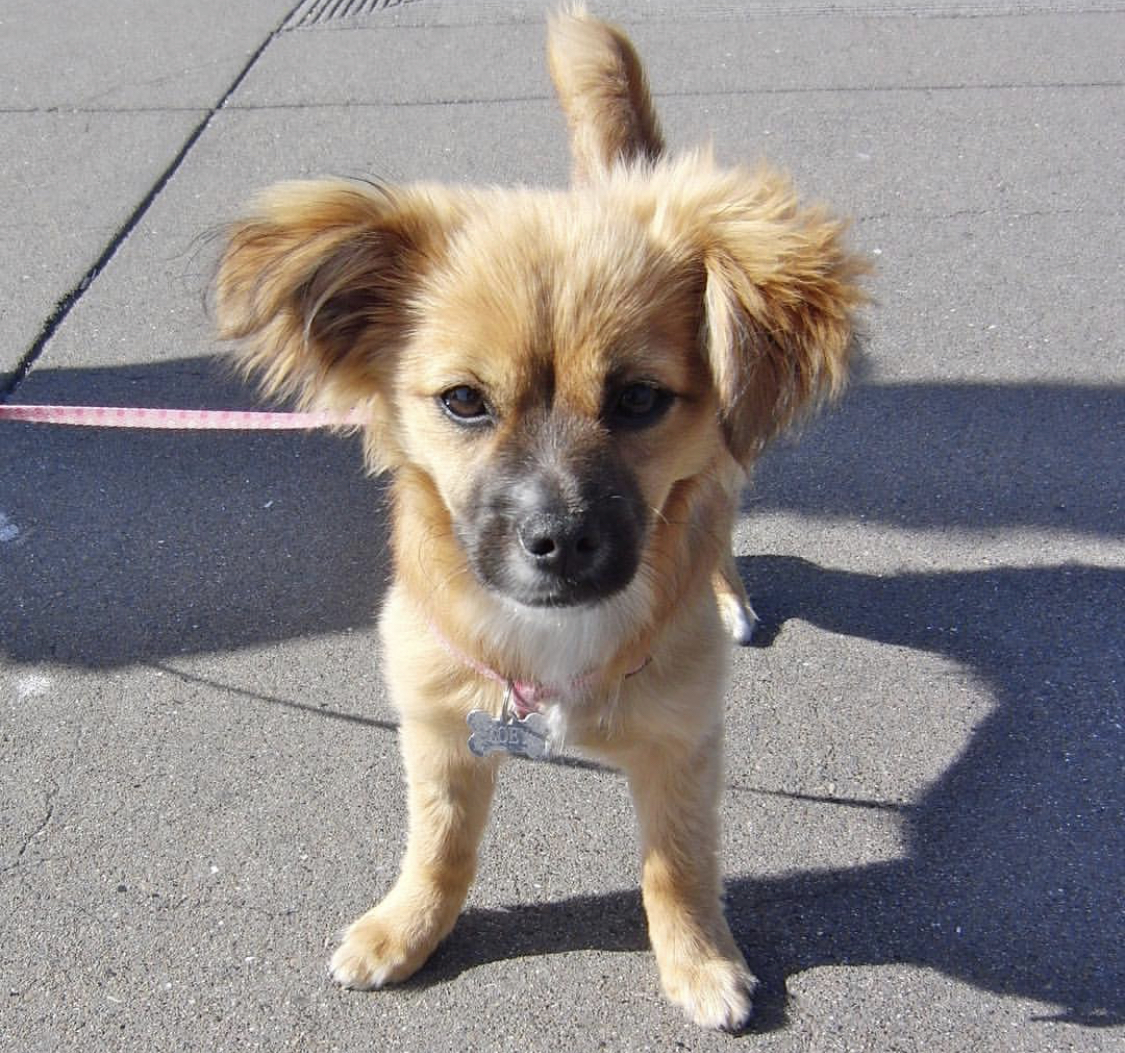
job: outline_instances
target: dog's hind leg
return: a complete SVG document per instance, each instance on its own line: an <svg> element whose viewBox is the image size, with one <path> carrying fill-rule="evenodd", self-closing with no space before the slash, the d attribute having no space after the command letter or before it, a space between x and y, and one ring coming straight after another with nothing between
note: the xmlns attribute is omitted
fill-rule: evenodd
<svg viewBox="0 0 1125 1053"><path fill-rule="evenodd" d="M736 643L744 646L750 644L759 620L748 597L734 561L733 555L728 549L712 576L712 586L722 621L729 634Z"/></svg>
<svg viewBox="0 0 1125 1053"><path fill-rule="evenodd" d="M475 871L478 844L487 819L495 780L496 762L475 758L465 746L464 722L452 720L448 726L404 718L400 733L407 773L410 822L407 846L398 880L381 902L350 925L329 966L332 977L344 987L369 990L405 980L420 967L455 924Z"/></svg>
<svg viewBox="0 0 1125 1053"><path fill-rule="evenodd" d="M727 542L711 577L711 583L723 625L734 642L744 646L750 644L759 620L747 595L732 552L730 541L741 492L747 481L747 470L729 455L724 455L717 464L717 477L727 498L726 515L715 527L717 536L725 536Z"/></svg>

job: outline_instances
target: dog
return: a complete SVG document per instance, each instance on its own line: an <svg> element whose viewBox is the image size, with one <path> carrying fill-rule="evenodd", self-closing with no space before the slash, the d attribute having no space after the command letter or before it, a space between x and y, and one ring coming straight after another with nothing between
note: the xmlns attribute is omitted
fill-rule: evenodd
<svg viewBox="0 0 1125 1053"><path fill-rule="evenodd" d="M453 928L469 888L499 764L512 752L535 756L564 742L625 771L640 821L643 902L663 990L699 1025L735 1031L747 1025L756 983L724 919L717 854L724 697L731 635L747 639L755 621L729 550L739 488L765 443L843 387L867 263L845 245L845 224L798 199L787 178L769 169L720 168L706 149L668 157L639 58L622 31L575 8L549 21L548 65L569 127L574 172L567 190L485 189L430 184L380 186L328 180L275 185L230 229L216 277L216 311L221 334L268 395L293 397L305 407L360 413L367 465L393 474L393 577L380 617L387 681L397 711L408 790L408 842L397 881L381 901L347 928L330 962L331 976L346 988L371 989L408 979Z"/></svg>

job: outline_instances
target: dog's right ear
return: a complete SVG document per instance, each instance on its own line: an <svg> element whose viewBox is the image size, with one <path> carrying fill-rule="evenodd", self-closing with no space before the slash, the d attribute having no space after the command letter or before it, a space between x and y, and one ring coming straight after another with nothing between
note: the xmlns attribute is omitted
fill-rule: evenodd
<svg viewBox="0 0 1125 1053"><path fill-rule="evenodd" d="M570 129L573 183L578 184L620 163L655 160L663 153L664 143L641 63L628 37L618 28L588 15L583 5L578 5L549 19L548 66Z"/></svg>
<svg viewBox="0 0 1125 1053"><path fill-rule="evenodd" d="M370 411L369 448L377 468L394 459L372 430L388 430L390 379L409 329L412 295L421 276L440 254L459 218L453 197L423 188L389 189L338 181L279 183L256 201L250 216L234 224L216 276L216 312L221 337L238 341L236 358L246 373L258 376L266 395L295 396L301 406L339 411L362 405Z"/></svg>

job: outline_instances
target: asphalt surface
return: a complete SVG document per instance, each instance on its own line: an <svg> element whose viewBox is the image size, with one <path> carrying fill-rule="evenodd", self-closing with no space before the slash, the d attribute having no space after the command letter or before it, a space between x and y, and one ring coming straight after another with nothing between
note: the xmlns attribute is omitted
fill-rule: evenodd
<svg viewBox="0 0 1125 1053"><path fill-rule="evenodd" d="M466 915L426 969L402 990L343 993L325 981L325 943L394 879L405 811L393 716L380 680L374 616L388 571L382 483L363 477L356 443L319 435L123 433L0 423L0 1047L6 1050L926 1050L1120 1050L1125 1036L1125 863L1123 234L1125 3L606 1L593 6L626 24L644 56L672 146L712 139L723 160L769 158L854 219L853 240L879 261L861 376L838 410L765 457L736 536L740 565L765 624L757 646L739 651L728 701L724 857L733 929L763 984L754 1030L738 1038L694 1031L661 999L639 904L634 820L621 778L576 762L508 765ZM327 2L21 2L0 8L0 384L7 400L210 407L255 404L222 370L204 302L220 229L256 189L277 179L319 175L563 184L566 142L542 61L544 3L521 0Z"/></svg>

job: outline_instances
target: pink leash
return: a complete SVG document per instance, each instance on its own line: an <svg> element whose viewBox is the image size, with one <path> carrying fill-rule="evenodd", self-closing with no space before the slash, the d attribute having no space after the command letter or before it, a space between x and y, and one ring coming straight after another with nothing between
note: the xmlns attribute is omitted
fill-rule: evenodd
<svg viewBox="0 0 1125 1053"><path fill-rule="evenodd" d="M0 404L0 421L23 421L35 424L70 424L91 427L160 427L164 429L226 431L280 431L363 423L363 417L358 408L348 413L265 413L251 409L161 409L125 406L25 406Z"/></svg>
<svg viewBox="0 0 1125 1053"><path fill-rule="evenodd" d="M93 406L0 404L0 420L92 427L197 430L292 430L363 424L364 416L358 409L343 414L330 412L277 412L230 410L200 410Z"/></svg>

